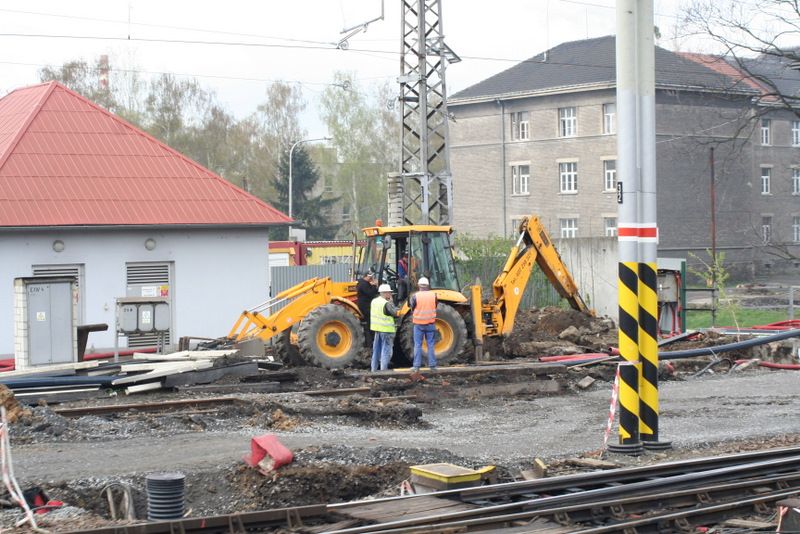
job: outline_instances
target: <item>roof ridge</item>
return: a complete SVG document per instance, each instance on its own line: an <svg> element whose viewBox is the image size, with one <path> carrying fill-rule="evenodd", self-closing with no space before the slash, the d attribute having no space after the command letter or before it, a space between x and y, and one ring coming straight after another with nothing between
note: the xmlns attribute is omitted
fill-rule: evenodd
<svg viewBox="0 0 800 534"><path fill-rule="evenodd" d="M38 102L29 113L23 124L17 132L13 140L9 145L5 153L0 154L0 170L2 168L16 147L24 136L31 124L42 108L44 104L52 94L59 82L51 81L40 84L16 89L7 94L4 98L17 91L28 90L43 86L49 86L47 90L43 93Z"/></svg>
<svg viewBox="0 0 800 534"><path fill-rule="evenodd" d="M76 97L136 134L156 143L160 146L204 173L219 181L227 187L234 190L237 194L244 195L255 201L262 206L279 214L285 216L287 216L263 200L236 186L224 178L185 155L119 116L102 107L57 81L48 82ZM41 108L41 104L32 115L35 116ZM0 161L0 169L2 166L2 161ZM49 94L53 92L52 88Z"/></svg>

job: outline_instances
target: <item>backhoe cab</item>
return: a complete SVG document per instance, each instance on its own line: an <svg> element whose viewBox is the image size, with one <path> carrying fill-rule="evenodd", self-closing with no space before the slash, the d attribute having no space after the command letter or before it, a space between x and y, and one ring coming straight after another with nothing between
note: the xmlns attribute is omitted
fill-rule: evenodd
<svg viewBox="0 0 800 534"><path fill-rule="evenodd" d="M398 330L398 346L409 359L413 350L413 328L408 302L409 297L418 290L418 280L423 277L429 280L431 290L436 293L439 302L436 321L435 350L437 356L443 363L463 352L467 344L467 315L469 311L468 300L460 291L451 241L452 227L416 225L396 227L373 226L363 229L366 239L354 274L357 278L369 271L375 272L380 283L387 283L392 287L394 303L400 307L402 317Z"/></svg>

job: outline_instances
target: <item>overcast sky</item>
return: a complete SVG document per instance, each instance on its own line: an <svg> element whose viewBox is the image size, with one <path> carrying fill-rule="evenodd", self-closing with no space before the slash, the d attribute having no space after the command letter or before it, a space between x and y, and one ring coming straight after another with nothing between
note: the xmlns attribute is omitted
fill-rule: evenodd
<svg viewBox="0 0 800 534"><path fill-rule="evenodd" d="M316 113L319 95L337 70L354 71L363 85L395 80L399 72L400 6L398 0L386 0L385 19L371 23L367 31L350 38L350 50L335 50L342 29L381 16L381 0L227 0L223 2L204 0L0 0L0 95L21 86L38 83L38 70L44 65L57 66L76 57L92 61L102 54L110 55L112 68L137 68L144 77L163 72L195 76L205 87L213 89L224 104L240 118L252 111L263 98L266 84L272 80L301 82L308 106L303 125L311 136L325 135ZM567 41L615 33L615 13L613 0L442 0L445 42L464 59L447 70L448 92L452 94L541 51ZM679 11L680 0L656 0L657 23L667 37ZM147 40L204 41L215 44L154 42ZM251 43L248 47L221 43ZM661 44L669 48L671 43L663 39Z"/></svg>

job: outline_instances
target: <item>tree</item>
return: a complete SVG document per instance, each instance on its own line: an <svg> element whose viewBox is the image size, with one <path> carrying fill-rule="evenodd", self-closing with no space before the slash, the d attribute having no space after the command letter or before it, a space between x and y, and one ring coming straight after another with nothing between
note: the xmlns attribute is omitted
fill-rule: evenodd
<svg viewBox="0 0 800 534"><path fill-rule="evenodd" d="M399 134L397 115L385 105L389 100L390 88L384 85L370 95L357 84L352 73L337 72L334 77L334 81L323 93L321 100L321 114L338 155L338 161L332 172L336 189L341 195L342 212L350 215L350 225L343 224L339 235L346 235L379 218L385 218L387 206L386 185L388 172L396 168Z"/></svg>
<svg viewBox="0 0 800 534"><path fill-rule="evenodd" d="M800 74L797 69L800 65L800 4L795 0L764 0L757 2L744 2L732 0L695 0L684 11L684 19L681 23L686 33L709 41L716 52L721 52L723 58L741 72L748 81L754 81L761 87L756 102L772 108L779 107L791 111L800 117Z"/></svg>
<svg viewBox="0 0 800 534"><path fill-rule="evenodd" d="M339 198L323 198L319 191L318 184L320 178L319 173L309 154L302 145L297 145L292 154L292 215L307 231L307 238L311 240L319 240L330 239L336 234L336 225L332 224L327 216L331 206L337 202ZM274 187L277 193L277 201L274 206L288 214L289 184L289 155L288 151L280 157L279 174L274 181ZM270 239L288 239L288 228L278 228L271 232Z"/></svg>

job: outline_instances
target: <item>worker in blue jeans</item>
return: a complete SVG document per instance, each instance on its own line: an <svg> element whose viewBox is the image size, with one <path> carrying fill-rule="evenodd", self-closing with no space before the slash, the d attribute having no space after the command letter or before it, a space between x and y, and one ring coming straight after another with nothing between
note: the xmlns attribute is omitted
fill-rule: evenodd
<svg viewBox="0 0 800 534"><path fill-rule="evenodd" d="M435 354L435 338L436 330L435 326L437 301L436 293L430 291L430 286L427 278L421 277L418 282L419 291L410 298L409 305L412 311L414 350L414 355L412 373L418 373L422 362L422 342L424 337L427 344L428 366L431 371L435 371L437 366Z"/></svg>
<svg viewBox="0 0 800 534"><path fill-rule="evenodd" d="M379 370L384 371L388 370L389 363L392 357L394 340L396 331L395 317L400 313L392 301L392 290L388 284L382 284L378 289L379 295L372 300L370 310L370 328L374 333L374 337L371 364L371 371L374 372Z"/></svg>

